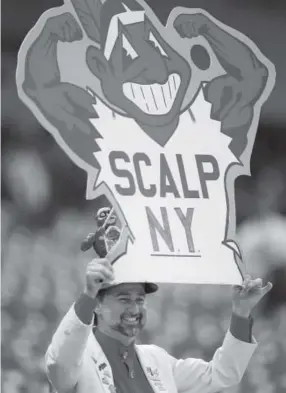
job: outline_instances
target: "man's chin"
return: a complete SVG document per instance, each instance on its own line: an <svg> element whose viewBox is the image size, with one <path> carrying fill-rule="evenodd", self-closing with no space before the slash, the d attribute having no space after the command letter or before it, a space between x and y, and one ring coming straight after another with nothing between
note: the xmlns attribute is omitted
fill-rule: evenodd
<svg viewBox="0 0 286 393"><path fill-rule="evenodd" d="M138 329L130 329L123 332L123 333L126 337L133 338L133 337L135 338L138 334L141 331Z"/></svg>
<svg viewBox="0 0 286 393"><path fill-rule="evenodd" d="M119 330L121 334L125 335L127 337L131 338L137 336L140 331L142 330L143 326L141 325L138 325L134 326L121 326Z"/></svg>

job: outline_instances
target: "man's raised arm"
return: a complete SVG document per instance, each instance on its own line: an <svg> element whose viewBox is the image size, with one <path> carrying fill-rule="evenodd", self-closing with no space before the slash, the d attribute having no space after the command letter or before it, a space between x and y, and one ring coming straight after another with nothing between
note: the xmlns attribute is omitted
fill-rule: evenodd
<svg viewBox="0 0 286 393"><path fill-rule="evenodd" d="M88 339L92 331L93 323L93 313L97 303L96 297L103 283L114 280L113 268L107 259L94 259L86 266L85 284L83 292L72 306L61 322L54 335L46 354L46 365L49 378L53 386L59 393L63 393L71 391L76 385L80 377L83 360L85 351L88 344Z"/></svg>
<svg viewBox="0 0 286 393"><path fill-rule="evenodd" d="M244 374L257 345L251 334L252 326L251 312L253 308L272 287L271 282L263 287L261 278L253 280L247 275L242 285L234 287L232 302L232 315L230 328L227 333L221 347L217 349L210 363L200 359L191 358L185 359L177 359L169 355L163 349L158 349L165 358L166 355L171 364L175 379L178 392L185 392L194 393L198 392L211 393L215 393L239 383Z"/></svg>

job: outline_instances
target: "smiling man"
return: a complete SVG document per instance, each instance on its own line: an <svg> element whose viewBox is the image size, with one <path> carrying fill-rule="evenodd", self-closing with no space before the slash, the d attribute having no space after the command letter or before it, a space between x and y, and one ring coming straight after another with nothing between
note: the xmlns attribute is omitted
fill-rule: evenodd
<svg viewBox="0 0 286 393"><path fill-rule="evenodd" d="M146 320L145 298L147 293L151 293L157 291L157 286L154 284L141 284L127 283L109 287L109 290L102 290L97 297L98 301L98 304L94 311L98 313L96 318L98 330L103 332L127 345L131 343L145 324Z"/></svg>
<svg viewBox="0 0 286 393"><path fill-rule="evenodd" d="M92 261L87 265L84 291L65 316L59 326L47 351L46 360L49 379L58 393L74 392L81 393L95 392L100 393L157 393L161 392L178 393L215 393L222 389L239 383L258 344L251 335L252 323L251 310L272 287L271 282L263 287L261 279L252 280L247 276L241 287L234 287L232 301L232 315L230 327L222 345L215 353L210 363L200 359L176 359L161 348L154 345L136 345L135 340L147 321L146 299L159 288L155 283L124 283L116 282L113 268L108 259L98 259Z"/></svg>

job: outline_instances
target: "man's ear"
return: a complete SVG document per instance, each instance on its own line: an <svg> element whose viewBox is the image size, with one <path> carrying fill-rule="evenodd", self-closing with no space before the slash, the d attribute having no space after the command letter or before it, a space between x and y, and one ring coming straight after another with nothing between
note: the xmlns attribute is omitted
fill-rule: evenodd
<svg viewBox="0 0 286 393"><path fill-rule="evenodd" d="M108 75L110 71L110 67L107 60L104 55L102 51L94 46L90 46L87 48L86 57L86 61L88 66L90 70L97 78L102 79Z"/></svg>

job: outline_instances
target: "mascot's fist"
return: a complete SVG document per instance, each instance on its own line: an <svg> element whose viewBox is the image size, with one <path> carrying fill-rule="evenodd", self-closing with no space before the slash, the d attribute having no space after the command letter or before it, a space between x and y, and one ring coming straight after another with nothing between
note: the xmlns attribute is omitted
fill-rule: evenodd
<svg viewBox="0 0 286 393"><path fill-rule="evenodd" d="M44 29L51 37L57 41L66 42L71 42L81 40L83 36L82 31L78 23L73 16L69 13L66 13L49 18L47 21Z"/></svg>
<svg viewBox="0 0 286 393"><path fill-rule="evenodd" d="M205 15L201 14L197 13L199 14L182 14L180 15L175 19L173 24L175 29L182 38L194 38L200 36L198 35L203 35L203 34L207 29L208 19Z"/></svg>

